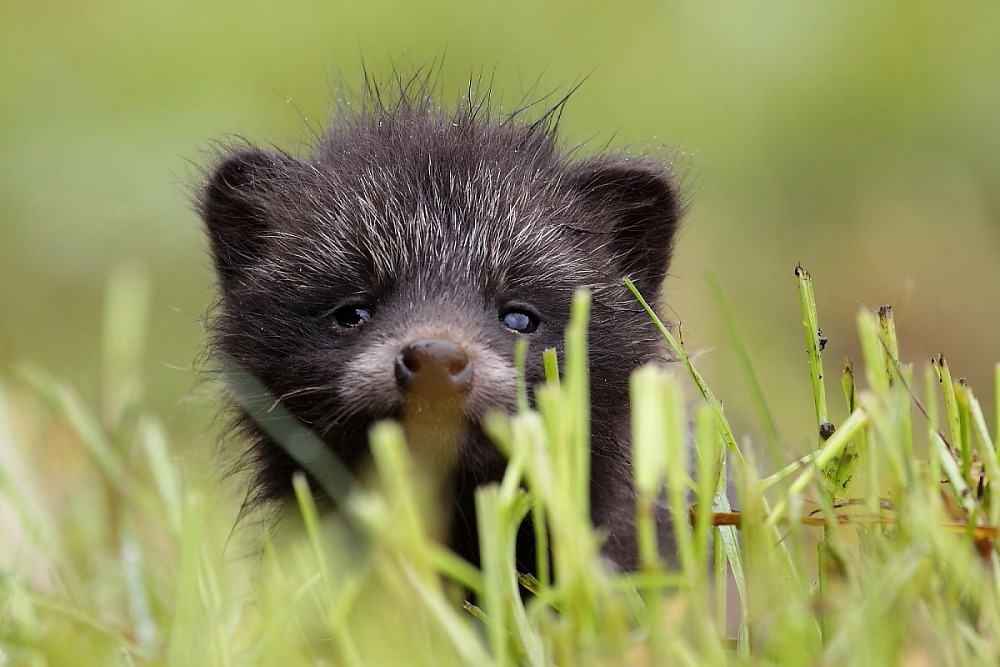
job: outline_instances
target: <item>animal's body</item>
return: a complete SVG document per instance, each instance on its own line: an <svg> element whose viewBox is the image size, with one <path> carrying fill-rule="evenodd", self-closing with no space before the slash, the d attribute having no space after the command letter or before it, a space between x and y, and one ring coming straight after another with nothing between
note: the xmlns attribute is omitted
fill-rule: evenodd
<svg viewBox="0 0 1000 667"><path fill-rule="evenodd" d="M377 419L399 418L418 455L434 467L450 514L446 540L461 556L479 562L473 499L476 486L501 479L506 460L482 432L479 421L491 409L515 409L513 346L519 336L530 341L526 375L529 386L543 381L540 350L561 347L573 291L586 286L592 293L589 349L592 384L591 519L608 534L602 553L622 570L635 567L634 502L628 435L628 378L632 370L661 354L657 334L621 280L630 276L649 302L655 302L667 269L681 210L677 192L661 160L612 154L573 158L557 142L552 122L498 116L470 105L444 110L428 98L406 100L338 116L306 157L241 145L221 153L200 193L199 210L207 228L221 297L212 325L212 348L253 375L353 471L363 468L368 458L368 430ZM264 503L289 498L295 462L243 413L236 420L247 442L254 472L252 497ZM528 572L535 563L532 530L523 529L518 541L518 564Z"/></svg>

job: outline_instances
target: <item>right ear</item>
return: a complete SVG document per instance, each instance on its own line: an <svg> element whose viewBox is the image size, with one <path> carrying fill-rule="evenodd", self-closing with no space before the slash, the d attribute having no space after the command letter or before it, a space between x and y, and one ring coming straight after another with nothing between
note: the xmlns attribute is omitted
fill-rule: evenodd
<svg viewBox="0 0 1000 667"><path fill-rule="evenodd" d="M280 193L280 183L290 177L299 163L289 156L261 150L253 147L235 149L224 155L215 167L202 190L198 208L208 233L215 267L223 287L227 286L247 267L262 257L268 232L276 222L273 213L276 194Z"/></svg>
<svg viewBox="0 0 1000 667"><path fill-rule="evenodd" d="M651 304L657 301L661 285L667 274L674 240L683 210L681 197L663 164L642 158L624 159L606 155L589 159L574 165L571 174L572 181L587 200L611 220L607 228L607 242L621 275L630 277L645 299Z"/></svg>

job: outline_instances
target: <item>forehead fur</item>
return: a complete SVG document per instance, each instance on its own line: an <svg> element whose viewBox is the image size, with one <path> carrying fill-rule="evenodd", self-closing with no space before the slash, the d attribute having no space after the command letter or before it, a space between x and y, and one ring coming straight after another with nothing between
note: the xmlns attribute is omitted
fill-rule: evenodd
<svg viewBox="0 0 1000 667"><path fill-rule="evenodd" d="M434 272L499 281L529 281L549 285L570 274L577 285L598 282L583 253L567 252L586 240L574 231L594 222L592 209L585 218L579 193L567 182L567 166L548 124L478 115L470 110L446 111L423 108L402 107L345 117L328 130L302 168L288 171L274 190L273 214L280 222L270 239L273 256L258 267L273 279L299 265L382 283L403 276L416 281Z"/></svg>

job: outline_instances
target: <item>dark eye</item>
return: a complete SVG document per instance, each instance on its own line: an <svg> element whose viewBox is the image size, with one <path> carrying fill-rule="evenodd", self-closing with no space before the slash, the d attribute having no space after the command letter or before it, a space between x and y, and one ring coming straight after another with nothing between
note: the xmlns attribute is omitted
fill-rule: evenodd
<svg viewBox="0 0 1000 667"><path fill-rule="evenodd" d="M515 307L500 312L500 321L509 329L514 332L522 334L531 334L538 328L540 321L539 317L533 312L523 307Z"/></svg>
<svg viewBox="0 0 1000 667"><path fill-rule="evenodd" d="M373 311L373 308L363 304L350 304L338 308L332 312L335 327L345 329L359 327L371 319Z"/></svg>

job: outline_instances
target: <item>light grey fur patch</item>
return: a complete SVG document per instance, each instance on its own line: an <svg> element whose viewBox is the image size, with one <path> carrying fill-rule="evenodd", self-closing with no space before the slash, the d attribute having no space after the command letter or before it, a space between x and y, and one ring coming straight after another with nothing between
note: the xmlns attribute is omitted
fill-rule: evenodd
<svg viewBox="0 0 1000 667"><path fill-rule="evenodd" d="M409 342L422 338L442 338L458 344L467 354L473 373L469 392L460 408L467 420L476 421L491 409L513 409L515 402L514 370L512 364L487 346L479 336L451 323L416 324L401 331L378 334L347 364L338 381L338 396L347 407L346 413L357 411L370 412L373 407L398 409L403 405L404 397L396 385L395 374L395 358Z"/></svg>

